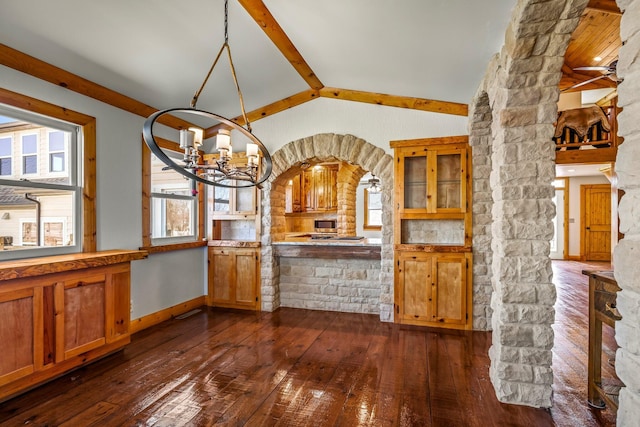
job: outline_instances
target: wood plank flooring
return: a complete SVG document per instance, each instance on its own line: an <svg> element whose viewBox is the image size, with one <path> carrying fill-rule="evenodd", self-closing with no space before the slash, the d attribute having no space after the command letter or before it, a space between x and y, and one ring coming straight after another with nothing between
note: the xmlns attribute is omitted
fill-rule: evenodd
<svg viewBox="0 0 640 427"><path fill-rule="evenodd" d="M502 404L497 401L488 374L491 334L486 332L451 332L381 323L377 316L293 309L281 309L273 313L254 313L206 308L184 319L173 319L138 333L126 349L10 400L0 404L0 426L206 426L210 425L257 426L614 426L616 417L609 412L591 409L586 405L587 277L580 274L582 269L592 267L603 269L606 265L569 262L554 262L555 281L558 287L554 356L554 408L548 410ZM604 340L605 352L612 357L616 349L613 336L609 331ZM602 375L613 375L613 367L606 366Z"/></svg>

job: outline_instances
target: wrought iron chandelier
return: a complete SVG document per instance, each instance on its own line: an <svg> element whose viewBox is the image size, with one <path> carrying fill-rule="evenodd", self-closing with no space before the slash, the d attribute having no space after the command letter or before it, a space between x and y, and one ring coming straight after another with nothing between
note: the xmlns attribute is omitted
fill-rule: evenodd
<svg viewBox="0 0 640 427"><path fill-rule="evenodd" d="M253 135L250 123L246 114L242 95L233 64L228 38L228 0L224 1L224 42L199 89L195 93L189 107L170 108L158 111L147 118L143 126L143 139L153 153L165 164L187 178L210 185L231 188L236 188L258 186L268 179L272 170L272 161L269 152L259 139ZM197 116L217 122L216 148L219 153L211 163L204 164L200 149L203 142L204 130L195 126L180 130L180 148L184 150L182 164L175 163L159 146L153 133L153 125L160 117L173 113ZM228 118L196 108L197 101L224 50L226 50L244 121L246 128ZM237 131L247 139L246 148L246 164L232 163L231 131Z"/></svg>

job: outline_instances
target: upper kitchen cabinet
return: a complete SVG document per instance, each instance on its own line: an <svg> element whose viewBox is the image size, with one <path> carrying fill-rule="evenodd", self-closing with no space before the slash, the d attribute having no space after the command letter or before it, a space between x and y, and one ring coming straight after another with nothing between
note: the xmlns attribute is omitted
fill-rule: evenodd
<svg viewBox="0 0 640 427"><path fill-rule="evenodd" d="M208 205L210 218L215 219L222 219L245 218L257 214L257 187L231 188L215 186L210 186ZM222 184L230 184L233 180L223 180Z"/></svg>
<svg viewBox="0 0 640 427"><path fill-rule="evenodd" d="M395 141L390 146L395 149L395 176L402 177L403 187L397 186L395 198L397 204L396 209L402 213L429 214L463 214L469 209L467 201L467 187L469 168L468 150L466 142L453 138L434 138L427 140Z"/></svg>
<svg viewBox="0 0 640 427"><path fill-rule="evenodd" d="M335 164L324 164L314 166L293 177L289 182L286 189L285 200L285 213L308 212L320 212L335 211L337 208L337 178L339 165Z"/></svg>

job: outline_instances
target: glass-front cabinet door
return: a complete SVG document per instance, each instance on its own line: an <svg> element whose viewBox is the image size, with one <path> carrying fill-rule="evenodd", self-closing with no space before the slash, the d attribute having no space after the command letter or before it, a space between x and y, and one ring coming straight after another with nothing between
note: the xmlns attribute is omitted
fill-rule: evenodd
<svg viewBox="0 0 640 427"><path fill-rule="evenodd" d="M397 208L400 212L421 214L430 213L462 213L466 211L466 149L462 148L454 149L425 149L421 150L409 149L400 149L396 159L399 175L403 177L404 187L399 191Z"/></svg>
<svg viewBox="0 0 640 427"><path fill-rule="evenodd" d="M252 215L256 213L256 200L257 194L256 187L249 187L231 188L215 186L211 186L209 202L210 214L213 219L226 217L230 215ZM231 180L224 180L220 182L229 185L233 185L235 181Z"/></svg>

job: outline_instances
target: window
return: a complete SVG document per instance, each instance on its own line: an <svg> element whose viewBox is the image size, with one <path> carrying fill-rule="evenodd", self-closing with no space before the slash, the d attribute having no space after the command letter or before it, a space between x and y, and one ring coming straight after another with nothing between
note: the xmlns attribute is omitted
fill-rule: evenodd
<svg viewBox="0 0 640 427"><path fill-rule="evenodd" d="M24 175L31 174L37 174L38 170L38 136L35 134L31 134L29 135L23 135L21 139L22 139L22 172Z"/></svg>
<svg viewBox="0 0 640 427"><path fill-rule="evenodd" d="M193 187L192 181L170 168L152 154L147 145L142 140L142 185L143 189L142 202L142 219L143 223L142 248L152 253L206 246L204 238L204 201L205 185L200 183ZM181 150L179 144L162 138L156 137L158 144L168 156L178 159L182 158Z"/></svg>
<svg viewBox="0 0 640 427"><path fill-rule="evenodd" d="M12 175L12 136L5 136L0 138L0 176L8 176Z"/></svg>
<svg viewBox="0 0 640 427"><path fill-rule="evenodd" d="M0 252L0 260L35 257L80 252L94 252L96 248L95 209L95 143L95 119L74 111L1 89L0 94L9 104L0 104L0 236L5 243L4 248ZM13 170L12 164L19 165Z"/></svg>
<svg viewBox="0 0 640 427"><path fill-rule="evenodd" d="M367 187L364 190L364 223L363 228L366 230L381 230L382 226L382 192L370 192Z"/></svg>
<svg viewBox="0 0 640 427"><path fill-rule="evenodd" d="M55 173L60 172L65 172L66 140L66 133L59 131L48 132L49 150L49 172Z"/></svg>

